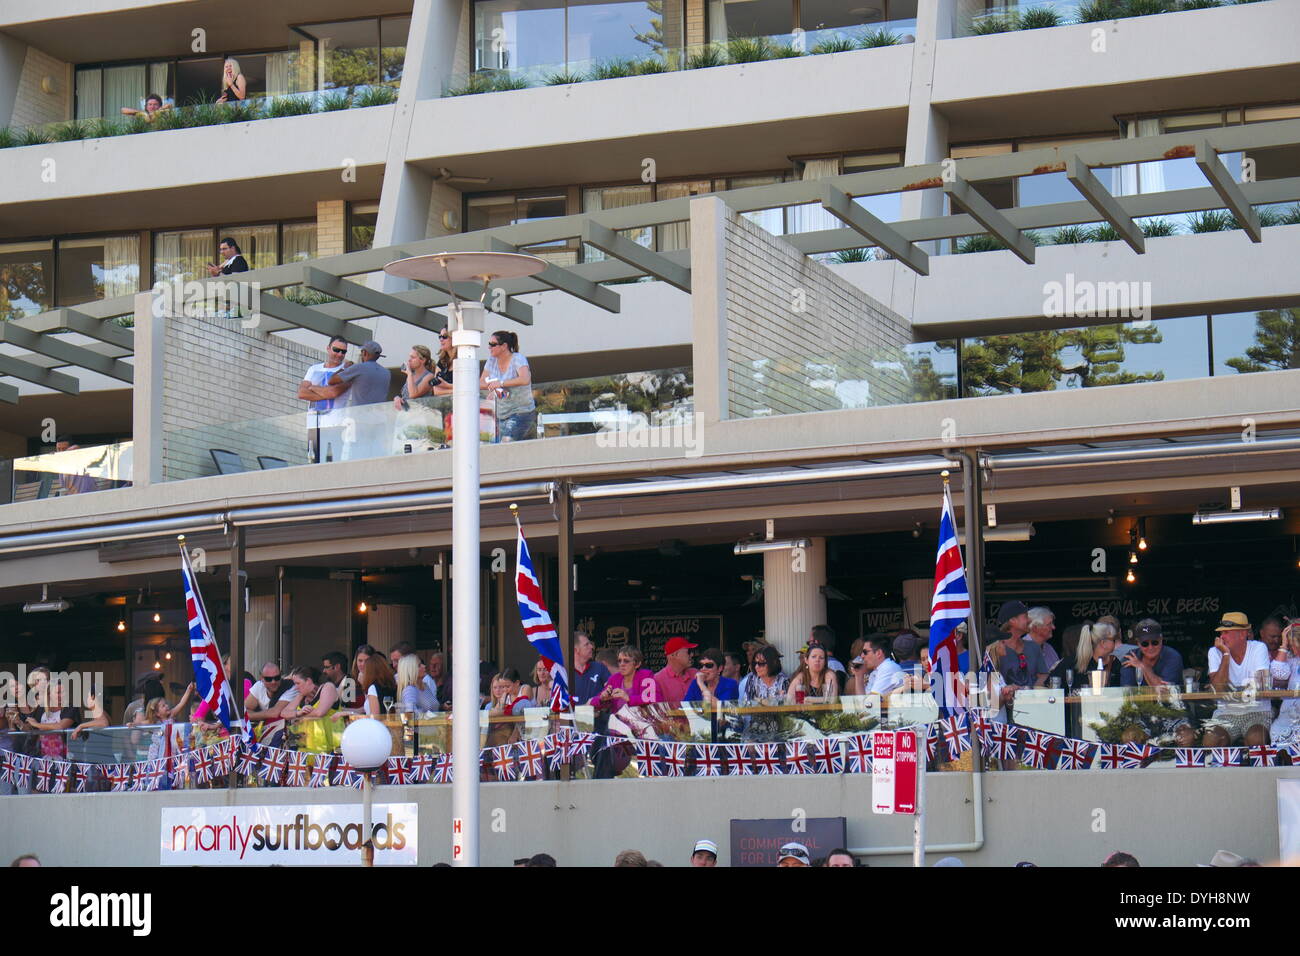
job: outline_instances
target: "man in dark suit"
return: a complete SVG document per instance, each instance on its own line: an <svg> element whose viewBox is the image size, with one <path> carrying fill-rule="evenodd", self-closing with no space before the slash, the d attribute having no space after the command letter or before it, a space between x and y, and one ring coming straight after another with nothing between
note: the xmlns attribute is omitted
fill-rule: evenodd
<svg viewBox="0 0 1300 956"><path fill-rule="evenodd" d="M249 266L234 239L227 237L222 239L219 245L219 253L222 260L221 264L208 264L208 270L211 277L249 271Z"/></svg>

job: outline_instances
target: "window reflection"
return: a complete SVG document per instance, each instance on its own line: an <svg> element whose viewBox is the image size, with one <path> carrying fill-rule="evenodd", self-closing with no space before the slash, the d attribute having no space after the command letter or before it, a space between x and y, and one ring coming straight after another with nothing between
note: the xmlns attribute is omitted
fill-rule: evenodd
<svg viewBox="0 0 1300 956"><path fill-rule="evenodd" d="M1215 367L1215 375L1231 375L1300 368L1300 308L1278 308L1255 312L1220 314L1212 317Z"/></svg>
<svg viewBox="0 0 1300 956"><path fill-rule="evenodd" d="M53 251L51 241L26 243L12 243L0 245L0 320L19 318L48 310L51 301L50 283L53 272Z"/></svg>

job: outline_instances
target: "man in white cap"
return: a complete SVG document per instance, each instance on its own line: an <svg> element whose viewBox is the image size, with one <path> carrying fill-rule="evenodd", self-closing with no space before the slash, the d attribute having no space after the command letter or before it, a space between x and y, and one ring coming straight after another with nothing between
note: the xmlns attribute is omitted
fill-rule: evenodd
<svg viewBox="0 0 1300 956"><path fill-rule="evenodd" d="M695 844L689 863L693 867L717 867L718 848L715 842L707 839L700 839Z"/></svg>
<svg viewBox="0 0 1300 956"><path fill-rule="evenodd" d="M780 850L777 867L811 867L811 860L806 846L797 842L791 842L783 845Z"/></svg>

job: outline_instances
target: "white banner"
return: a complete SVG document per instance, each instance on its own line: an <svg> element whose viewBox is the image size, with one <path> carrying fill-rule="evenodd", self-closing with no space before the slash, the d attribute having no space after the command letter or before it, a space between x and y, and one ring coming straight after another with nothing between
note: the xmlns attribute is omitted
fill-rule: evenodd
<svg viewBox="0 0 1300 956"><path fill-rule="evenodd" d="M1279 779L1276 783L1278 814L1279 846L1279 858L1284 865L1295 865L1300 862L1300 779Z"/></svg>
<svg viewBox="0 0 1300 956"><path fill-rule="evenodd" d="M161 821L161 864L174 866L217 865L360 865L363 839L362 808L359 802L344 804L231 807L163 807ZM375 865L417 865L417 803L400 803L374 805Z"/></svg>

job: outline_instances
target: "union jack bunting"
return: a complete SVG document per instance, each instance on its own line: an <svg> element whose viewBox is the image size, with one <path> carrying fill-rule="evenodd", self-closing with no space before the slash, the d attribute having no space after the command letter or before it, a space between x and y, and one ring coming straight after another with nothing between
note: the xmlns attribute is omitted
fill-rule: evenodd
<svg viewBox="0 0 1300 956"><path fill-rule="evenodd" d="M536 740L521 741L517 746L521 773L526 778L542 778L545 766L545 754L542 743Z"/></svg>
<svg viewBox="0 0 1300 956"><path fill-rule="evenodd" d="M273 784L279 784L283 777L283 773L287 763L287 752L278 748L266 747L263 752L259 774L262 779Z"/></svg>
<svg viewBox="0 0 1300 956"><path fill-rule="evenodd" d="M453 761L451 753L437 754L433 767L431 779L434 783L438 784L451 783L453 779Z"/></svg>
<svg viewBox="0 0 1300 956"><path fill-rule="evenodd" d="M414 757L411 762L410 777L412 783L425 783L429 780L434 761L434 754L422 754Z"/></svg>
<svg viewBox="0 0 1300 956"><path fill-rule="evenodd" d="M32 766L32 771L36 792L49 792L54 770L49 765L49 761L44 758L36 758Z"/></svg>
<svg viewBox="0 0 1300 956"><path fill-rule="evenodd" d="M1146 744L1138 744L1130 742L1124 745L1121 755L1121 766L1125 769L1134 769L1143 767L1149 761L1159 754L1159 748Z"/></svg>
<svg viewBox="0 0 1300 956"><path fill-rule="evenodd" d="M1300 742L1289 745L1288 750L1291 758L1292 766L1300 765Z"/></svg>
<svg viewBox="0 0 1300 956"><path fill-rule="evenodd" d="M11 753L10 760L12 774L11 779L16 787L30 786L30 776L33 763L33 758L23 754Z"/></svg>
<svg viewBox="0 0 1300 956"><path fill-rule="evenodd" d="M132 769L130 764L117 763L106 765L106 772L110 785L110 789L115 792L125 792L131 783Z"/></svg>
<svg viewBox="0 0 1300 956"><path fill-rule="evenodd" d="M213 765L212 758L206 749L194 751L193 773L195 781L200 782L208 781L212 777Z"/></svg>
<svg viewBox="0 0 1300 956"><path fill-rule="evenodd" d="M312 788L318 788L326 786L330 779L331 772L335 757L331 755L315 754L308 786Z"/></svg>
<svg viewBox="0 0 1300 956"><path fill-rule="evenodd" d="M790 741L786 746L786 757L787 773L794 775L804 775L812 772L811 762L807 749L807 742L801 741Z"/></svg>
<svg viewBox="0 0 1300 956"><path fill-rule="evenodd" d="M1087 769L1091 763L1094 745L1085 741L1066 738L1060 740L1060 750L1056 770L1074 770Z"/></svg>
<svg viewBox="0 0 1300 956"><path fill-rule="evenodd" d="M664 769L664 776L675 777L684 776L685 772L687 745L680 743L666 743L661 746L661 757Z"/></svg>
<svg viewBox="0 0 1300 956"><path fill-rule="evenodd" d="M404 785L409 782L411 758L406 756L389 756L385 767L389 784Z"/></svg>
<svg viewBox="0 0 1300 956"><path fill-rule="evenodd" d="M489 752L491 755L490 760L492 768L498 780L513 780L517 778L517 768L513 753L514 745L508 744L492 748Z"/></svg>
<svg viewBox="0 0 1300 956"><path fill-rule="evenodd" d="M74 774L75 778L75 788L76 792L86 792L94 768L93 764L79 762L75 764Z"/></svg>
<svg viewBox="0 0 1300 956"><path fill-rule="evenodd" d="M236 771L241 775L252 775L258 772L261 761L261 755L262 745L246 742L236 761Z"/></svg>
<svg viewBox="0 0 1300 956"><path fill-rule="evenodd" d="M938 724L931 724L927 727L925 735L926 755L927 762L932 761L937 757L938 745L941 738L940 729Z"/></svg>
<svg viewBox="0 0 1300 956"><path fill-rule="evenodd" d="M214 773L220 777L232 772L239 743L235 736L222 741L216 747L216 759L214 763ZM290 752L282 751L283 755Z"/></svg>
<svg viewBox="0 0 1300 956"><path fill-rule="evenodd" d="M1206 766L1215 767L1242 766L1242 748L1235 747L1227 748L1210 748Z"/></svg>
<svg viewBox="0 0 1300 956"><path fill-rule="evenodd" d="M144 790L146 781L144 770L146 765L145 762L136 762L128 765L129 769L129 784L127 789L134 792Z"/></svg>
<svg viewBox="0 0 1300 956"><path fill-rule="evenodd" d="M1020 729L1015 726L1003 723L995 723L989 734L988 745L991 756L1001 760L1016 760L1020 735Z"/></svg>
<svg viewBox="0 0 1300 956"><path fill-rule="evenodd" d="M973 727L981 742L982 749L986 755L991 750L990 743L990 736L994 723L986 710L978 709L973 712Z"/></svg>
<svg viewBox="0 0 1300 956"><path fill-rule="evenodd" d="M1025 730L1021 758L1022 762L1031 768L1040 769L1047 769L1051 758L1055 735L1032 730Z"/></svg>
<svg viewBox="0 0 1300 956"><path fill-rule="evenodd" d="M841 738L823 738L813 742L811 756L813 772L824 774L837 774L842 773L844 764Z"/></svg>
<svg viewBox="0 0 1300 956"><path fill-rule="evenodd" d="M570 728L560 728L556 733L545 738L543 742L543 750L550 768L557 771L565 764L571 762Z"/></svg>
<svg viewBox="0 0 1300 956"><path fill-rule="evenodd" d="M854 734L847 739L848 767L849 773L858 774L868 774L873 772L873 748L870 734Z"/></svg>
<svg viewBox="0 0 1300 956"><path fill-rule="evenodd" d="M780 745L776 743L764 743L754 745L754 773L760 775L782 775L784 771L780 749Z"/></svg>
<svg viewBox="0 0 1300 956"><path fill-rule="evenodd" d="M7 751L0 751L0 781L8 783L13 783L13 776L12 753Z"/></svg>
<svg viewBox="0 0 1300 956"><path fill-rule="evenodd" d="M637 761L640 775L646 777L664 776L661 768L657 742L649 740L637 740L634 745L634 755Z"/></svg>
<svg viewBox="0 0 1300 956"><path fill-rule="evenodd" d="M307 785L309 773L309 754L302 752L293 752L290 756L287 768L286 785L292 787L302 787Z"/></svg>
<svg viewBox="0 0 1300 956"><path fill-rule="evenodd" d="M570 756L586 755L596 740L596 735L592 733L577 733L571 731L568 744Z"/></svg>
<svg viewBox="0 0 1300 956"><path fill-rule="evenodd" d="M694 749L695 753L695 776L704 776L715 777L721 775L722 758L716 746L711 744L697 744Z"/></svg>
<svg viewBox="0 0 1300 956"><path fill-rule="evenodd" d="M335 765L332 783L337 786L360 788L362 784L362 775L350 764L340 759Z"/></svg>
<svg viewBox="0 0 1300 956"><path fill-rule="evenodd" d="M54 777L52 787L52 793L66 793L70 778L72 765L69 761L54 760L50 761L54 768Z"/></svg>
<svg viewBox="0 0 1300 956"><path fill-rule="evenodd" d="M189 758L188 753L184 753L174 755L170 758L168 766L170 775L170 781L173 789L183 787L185 775L189 768Z"/></svg>
<svg viewBox="0 0 1300 956"><path fill-rule="evenodd" d="M1276 765L1276 760L1279 750L1265 744L1246 748L1246 756L1251 766L1271 767Z"/></svg>
<svg viewBox="0 0 1300 956"><path fill-rule="evenodd" d="M1101 743L1098 747L1097 758L1094 763L1094 769L1110 770L1119 769L1122 764L1122 757L1123 745Z"/></svg>
<svg viewBox="0 0 1300 956"><path fill-rule="evenodd" d="M166 772L166 759L157 759L146 763L143 773L144 780L143 789L150 791L158 790Z"/></svg>
<svg viewBox="0 0 1300 956"><path fill-rule="evenodd" d="M739 745L729 748L727 755L728 775L753 775L755 771L755 758L750 745Z"/></svg>
<svg viewBox="0 0 1300 956"><path fill-rule="evenodd" d="M1181 768L1197 768L1205 766L1203 752L1200 748L1175 748L1175 766Z"/></svg>
<svg viewBox="0 0 1300 956"><path fill-rule="evenodd" d="M940 719L938 725L946 746L948 755L950 760L959 759L962 754L971 749L971 744L969 736L970 724L967 714L963 712L946 719Z"/></svg>

